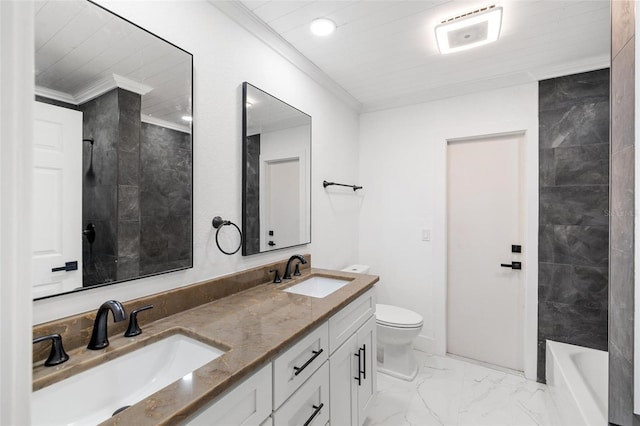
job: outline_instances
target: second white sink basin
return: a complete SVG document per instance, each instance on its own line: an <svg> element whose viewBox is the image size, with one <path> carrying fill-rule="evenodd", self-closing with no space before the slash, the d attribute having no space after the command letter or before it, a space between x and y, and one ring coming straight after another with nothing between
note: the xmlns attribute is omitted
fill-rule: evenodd
<svg viewBox="0 0 640 426"><path fill-rule="evenodd" d="M320 276L313 276L297 284L283 290L283 291L317 298L323 298L343 287L351 281L349 280L339 279Z"/></svg>
<svg viewBox="0 0 640 426"><path fill-rule="evenodd" d="M32 396L32 425L80 425L97 424L109 418L116 410L136 403L181 378L190 383L192 371L222 355L224 351L181 334L174 334L163 339L34 392Z"/></svg>

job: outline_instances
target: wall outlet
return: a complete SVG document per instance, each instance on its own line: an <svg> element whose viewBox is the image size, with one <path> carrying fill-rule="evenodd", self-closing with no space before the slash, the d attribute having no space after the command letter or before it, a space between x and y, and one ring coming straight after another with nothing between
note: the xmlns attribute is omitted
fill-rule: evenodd
<svg viewBox="0 0 640 426"><path fill-rule="evenodd" d="M422 241L430 241L431 237L431 234L430 229L422 229L421 233Z"/></svg>

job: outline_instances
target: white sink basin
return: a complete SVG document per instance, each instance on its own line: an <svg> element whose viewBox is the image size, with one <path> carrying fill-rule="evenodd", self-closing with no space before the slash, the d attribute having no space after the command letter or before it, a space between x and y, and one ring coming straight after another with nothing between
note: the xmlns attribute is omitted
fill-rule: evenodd
<svg viewBox="0 0 640 426"><path fill-rule="evenodd" d="M181 334L175 334L170 336L37 391L32 394L32 425L80 425L97 424L109 418L118 409L138 402L179 379L191 380L191 372L218 357L222 355L224 351Z"/></svg>
<svg viewBox="0 0 640 426"><path fill-rule="evenodd" d="M351 281L349 280L338 279L319 276L313 276L297 284L283 290L283 291L317 298L323 298L343 287Z"/></svg>

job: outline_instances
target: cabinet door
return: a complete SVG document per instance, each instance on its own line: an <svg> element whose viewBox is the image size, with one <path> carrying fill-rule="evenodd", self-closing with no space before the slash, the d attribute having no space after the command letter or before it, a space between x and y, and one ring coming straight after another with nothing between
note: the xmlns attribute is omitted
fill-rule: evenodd
<svg viewBox="0 0 640 426"><path fill-rule="evenodd" d="M272 408L272 366L270 362L258 372L248 378L226 394L206 406L186 421L186 425L194 426L207 425L219 425L232 426L239 425L248 426L252 425L259 426L267 418L267 426L271 424L270 416Z"/></svg>
<svg viewBox="0 0 640 426"><path fill-rule="evenodd" d="M358 425L363 424L373 405L375 398L377 386L377 377L376 364L374 360L376 353L376 325L375 316L372 316L357 332L357 350L361 355L360 361L361 365L360 370L361 384L356 386L357 390L357 399Z"/></svg>
<svg viewBox="0 0 640 426"><path fill-rule="evenodd" d="M331 424L336 426L357 425L358 404L357 403L357 358L355 354L357 353L357 336L354 334L341 346L331 355L329 364L330 370L330 382Z"/></svg>

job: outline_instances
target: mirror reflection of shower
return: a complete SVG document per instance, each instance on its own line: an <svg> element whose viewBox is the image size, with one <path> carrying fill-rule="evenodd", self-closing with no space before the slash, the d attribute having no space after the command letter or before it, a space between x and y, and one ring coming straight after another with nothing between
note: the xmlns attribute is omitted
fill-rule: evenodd
<svg viewBox="0 0 640 426"><path fill-rule="evenodd" d="M83 231L83 235L86 237L89 244L89 259L90 263L93 263L93 244L95 241L96 236L95 225L92 223L88 223L86 227Z"/></svg>
<svg viewBox="0 0 640 426"><path fill-rule="evenodd" d="M94 139L92 138L87 138L82 140L84 141L82 142L86 142L90 143L90 158L89 167L86 173L86 176L89 181L93 181L95 178L95 174L93 170L93 155Z"/></svg>

